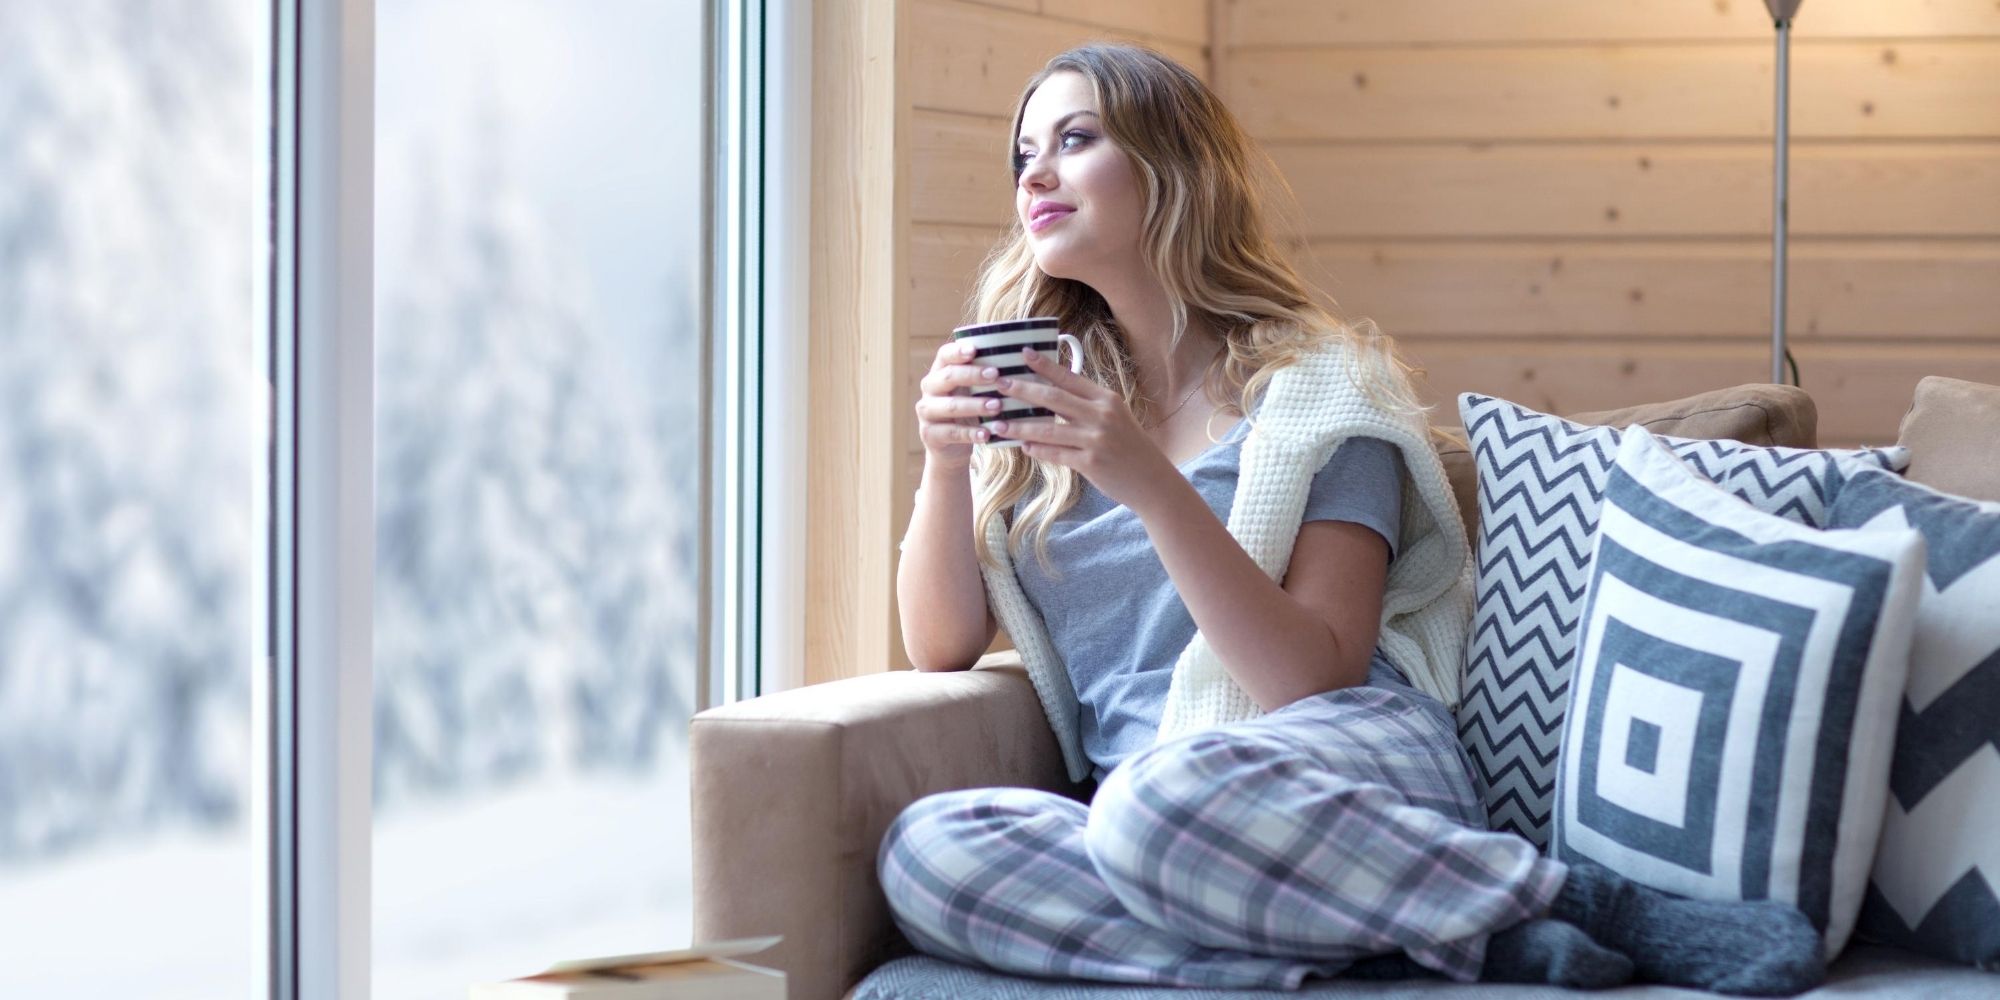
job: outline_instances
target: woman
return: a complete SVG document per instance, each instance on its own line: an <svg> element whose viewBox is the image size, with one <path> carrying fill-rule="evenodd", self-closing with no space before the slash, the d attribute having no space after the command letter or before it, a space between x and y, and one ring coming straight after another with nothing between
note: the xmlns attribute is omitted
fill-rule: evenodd
<svg viewBox="0 0 2000 1000"><path fill-rule="evenodd" d="M1091 45L1059 55L1029 81L1015 112L1012 149L1017 225L985 264L976 300L979 321L1054 314L1085 346L1081 375L1043 356L1028 362L1046 384L999 379L1002 393L1054 410L1059 421L993 423L998 405L957 391L996 378L952 343L940 349L916 409L927 461L897 580L906 648L920 670L967 668L1005 624L1026 662L1074 779L1098 779L1090 805L1032 789L978 789L928 796L900 814L882 841L878 870L897 923L921 951L1021 974L1151 984L1296 989L1308 975L1410 973L1600 987L1639 978L1741 993L1797 992L1823 976L1818 934L1789 905L1688 902L1639 888L1596 866L1564 866L1517 837L1489 832L1450 715L1470 601L1470 553L1405 369L1372 326L1343 324L1313 304L1262 228L1247 139L1211 92L1187 70L1143 48ZM1024 442L1018 449L976 448L997 434Z"/></svg>

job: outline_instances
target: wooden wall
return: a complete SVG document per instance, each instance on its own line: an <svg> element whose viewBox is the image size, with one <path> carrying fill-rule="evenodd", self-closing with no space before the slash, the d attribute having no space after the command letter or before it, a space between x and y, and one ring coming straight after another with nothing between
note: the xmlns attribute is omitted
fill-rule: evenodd
<svg viewBox="0 0 2000 1000"><path fill-rule="evenodd" d="M1216 86L1296 189L1300 266L1350 316L1373 316L1429 374L1426 394L1454 424L1456 393L1478 389L1556 412L1607 408L1769 378L1775 33L1759 0L1662 0L1617 4L1566 0L1216 0ZM2000 4L1990 0L1821 0L1801 7L1791 49L1790 341L1804 387L1817 399L1823 444L1892 441L1917 379L1933 372L2000 383Z"/></svg>
<svg viewBox="0 0 2000 1000"><path fill-rule="evenodd" d="M908 517L895 518L901 453L874 443L893 440L904 417L882 404L901 384L900 353L907 221L907 175L898 140L902 117L899 46L907 41L902 5L871 0L823 0L814 8L810 282L809 407L814 446L807 453L807 567L803 674L807 684L877 671L905 658L893 623L896 546Z"/></svg>
<svg viewBox="0 0 2000 1000"><path fill-rule="evenodd" d="M922 461L912 409L932 355L963 316L976 266L1008 223L1007 125L1021 85L1054 52L1093 38L1148 42L1205 75L1269 153L1297 194L1288 229L1302 269L1347 315L1374 317L1429 374L1424 390L1450 424L1458 391L1479 390L1557 412L1613 407L1768 378L1774 34L1759 0L911 0L827 0L814 13L820 48L816 120L814 352L814 413L821 414L813 482L808 680L905 667L893 594L895 546L907 527ZM1828 445L1891 441L1919 376L1938 372L2000 384L2000 0L1814 0L1802 8L1792 50L1791 344Z"/></svg>

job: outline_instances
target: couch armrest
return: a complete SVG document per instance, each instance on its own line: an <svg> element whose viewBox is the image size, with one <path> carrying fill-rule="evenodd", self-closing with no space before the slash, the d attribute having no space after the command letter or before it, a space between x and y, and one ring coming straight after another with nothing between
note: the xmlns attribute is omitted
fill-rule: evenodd
<svg viewBox="0 0 2000 1000"><path fill-rule="evenodd" d="M1009 650L983 656L972 670L948 672L895 671L823 683L707 710L693 717L690 733L694 934L696 942L775 934L785 936L777 947L744 960L785 970L791 1000L835 1000L883 960L911 950L891 918L877 881L877 849L889 823L909 804L931 793L969 787L1016 786L1041 788L1080 798L1086 791L1068 780L1061 753L1017 652Z"/></svg>

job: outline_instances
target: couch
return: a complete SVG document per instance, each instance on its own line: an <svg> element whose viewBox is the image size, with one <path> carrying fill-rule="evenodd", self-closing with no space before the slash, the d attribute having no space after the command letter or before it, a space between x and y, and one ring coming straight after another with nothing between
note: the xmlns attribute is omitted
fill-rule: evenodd
<svg viewBox="0 0 2000 1000"><path fill-rule="evenodd" d="M1541 997L1565 992L1545 987L1453 984L1438 980L1379 983L1311 979L1298 995L1269 991L1176 990L1026 979L979 970L917 954L896 929L875 878L877 850L888 823L907 805L934 792L981 786L1033 786L1089 802L1094 786L1069 782L1059 751L1018 655L1011 650L987 654L966 672L882 672L759 697L698 713L690 730L695 940L779 934L784 941L753 960L786 970L793 1000L887 1000L894 997L1020 997L1107 1000L1130 997L1417 996ZM2000 500L2000 389L1933 377L1922 382L1897 441L1913 450L1909 477L1946 490ZM1656 433L1800 447L1815 447L1816 409L1811 396L1792 386L1750 385L1609 412L1568 415L1581 423L1645 426ZM2000 976L1879 946L1854 945L1839 958L1828 985L1811 996L2000 997ZM1469 529L1476 527L1477 509L1471 458L1462 444L1444 443L1439 450ZM1705 996L1696 991L1632 985L1605 996Z"/></svg>

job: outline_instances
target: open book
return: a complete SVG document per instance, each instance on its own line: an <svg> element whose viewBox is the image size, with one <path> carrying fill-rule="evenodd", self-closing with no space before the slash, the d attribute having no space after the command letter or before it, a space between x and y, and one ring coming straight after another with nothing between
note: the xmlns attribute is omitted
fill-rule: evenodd
<svg viewBox="0 0 2000 1000"><path fill-rule="evenodd" d="M785 1000L786 980L784 972L737 961L733 957L759 952L778 943L782 937L774 936L708 943L681 950L559 962L540 973L499 983L473 985L468 1000Z"/></svg>

